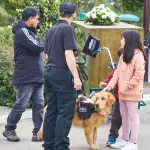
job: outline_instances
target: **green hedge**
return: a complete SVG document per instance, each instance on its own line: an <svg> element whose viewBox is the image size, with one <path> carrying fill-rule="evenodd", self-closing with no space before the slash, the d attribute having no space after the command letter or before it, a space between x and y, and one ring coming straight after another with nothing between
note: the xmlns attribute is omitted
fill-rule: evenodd
<svg viewBox="0 0 150 150"><path fill-rule="evenodd" d="M13 85L12 84L13 66L13 36L11 30L11 28L0 28L0 105L3 106L7 106L11 107L13 104L15 100L15 89Z"/></svg>
<svg viewBox="0 0 150 150"><path fill-rule="evenodd" d="M5 27L3 26L7 26L9 21L7 20L9 20L9 16L4 9L0 6L0 26Z"/></svg>
<svg viewBox="0 0 150 150"><path fill-rule="evenodd" d="M15 93L15 88L12 84L12 77L14 68L13 63L13 35L11 31L13 29L9 28L4 28L0 27L0 105L3 106L7 106L12 107L15 101L15 97L16 91ZM77 41L79 50L82 51L83 45L84 47L85 38L83 32L78 28L76 28ZM87 87L87 82L84 82L85 88L86 89L90 89L88 88ZM45 97L45 101L46 103L47 99L46 91L44 93ZM87 69L87 63L84 68L86 71ZM31 106L30 103L29 106Z"/></svg>
<svg viewBox="0 0 150 150"><path fill-rule="evenodd" d="M6 28L0 27L0 106L5 106L12 107L16 99L15 93L16 94L15 90L15 86L13 86L12 81L13 72L14 68L14 64L13 57L14 59L13 48L13 39L12 28ZM28 107L31 107L32 103L29 103ZM46 93L45 94L45 101L47 100Z"/></svg>

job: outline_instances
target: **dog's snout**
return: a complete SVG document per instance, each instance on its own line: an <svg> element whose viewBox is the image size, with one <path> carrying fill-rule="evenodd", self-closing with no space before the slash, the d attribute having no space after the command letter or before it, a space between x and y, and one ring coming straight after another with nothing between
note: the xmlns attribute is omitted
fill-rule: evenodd
<svg viewBox="0 0 150 150"><path fill-rule="evenodd" d="M99 104L96 104L96 108L99 108Z"/></svg>

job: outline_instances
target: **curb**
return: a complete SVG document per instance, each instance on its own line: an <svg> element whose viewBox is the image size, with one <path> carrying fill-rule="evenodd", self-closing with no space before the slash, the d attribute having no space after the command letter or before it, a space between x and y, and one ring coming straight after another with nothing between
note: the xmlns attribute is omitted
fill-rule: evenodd
<svg viewBox="0 0 150 150"><path fill-rule="evenodd" d="M21 122L23 120L29 119L32 119L32 111L30 110L31 111L24 112L21 118ZM6 116L0 116L0 125L2 125L6 124L8 115L4 115ZM142 101L143 100L145 102L150 102L150 94L144 94L143 97Z"/></svg>
<svg viewBox="0 0 150 150"><path fill-rule="evenodd" d="M150 101L150 94L144 94L142 100L146 102Z"/></svg>
<svg viewBox="0 0 150 150"><path fill-rule="evenodd" d="M26 111L28 112L24 112L20 120L22 120L31 119L32 117L32 111ZM6 124L8 115L4 115L6 116L0 116L0 125L2 125Z"/></svg>

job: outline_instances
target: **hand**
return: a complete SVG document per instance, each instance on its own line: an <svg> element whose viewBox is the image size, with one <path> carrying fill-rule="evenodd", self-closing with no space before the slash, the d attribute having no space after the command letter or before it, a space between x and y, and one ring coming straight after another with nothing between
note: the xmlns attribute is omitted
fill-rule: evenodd
<svg viewBox="0 0 150 150"><path fill-rule="evenodd" d="M107 86L101 91L111 91L113 89L111 87Z"/></svg>
<svg viewBox="0 0 150 150"><path fill-rule="evenodd" d="M107 85L108 84L104 82L100 82L99 87L101 88L105 88Z"/></svg>
<svg viewBox="0 0 150 150"><path fill-rule="evenodd" d="M80 90L82 88L82 84L80 79L78 78L74 78L74 87L76 90Z"/></svg>
<svg viewBox="0 0 150 150"><path fill-rule="evenodd" d="M46 53L45 55L45 59L47 60L48 59L48 55Z"/></svg>
<svg viewBox="0 0 150 150"><path fill-rule="evenodd" d="M79 58L77 56L76 58L76 63L80 62L79 61Z"/></svg>
<svg viewBox="0 0 150 150"><path fill-rule="evenodd" d="M15 60L13 60L13 66L15 66Z"/></svg>

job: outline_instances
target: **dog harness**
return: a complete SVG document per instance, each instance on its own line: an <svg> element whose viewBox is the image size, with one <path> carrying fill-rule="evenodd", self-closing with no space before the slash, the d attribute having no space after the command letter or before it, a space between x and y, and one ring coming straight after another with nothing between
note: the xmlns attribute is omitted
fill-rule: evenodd
<svg viewBox="0 0 150 150"><path fill-rule="evenodd" d="M89 119L91 117L92 113L98 112L97 108L98 110L98 105L95 105L95 104L91 102L87 102L85 97L81 97L77 99L77 108L78 114L80 119Z"/></svg>

